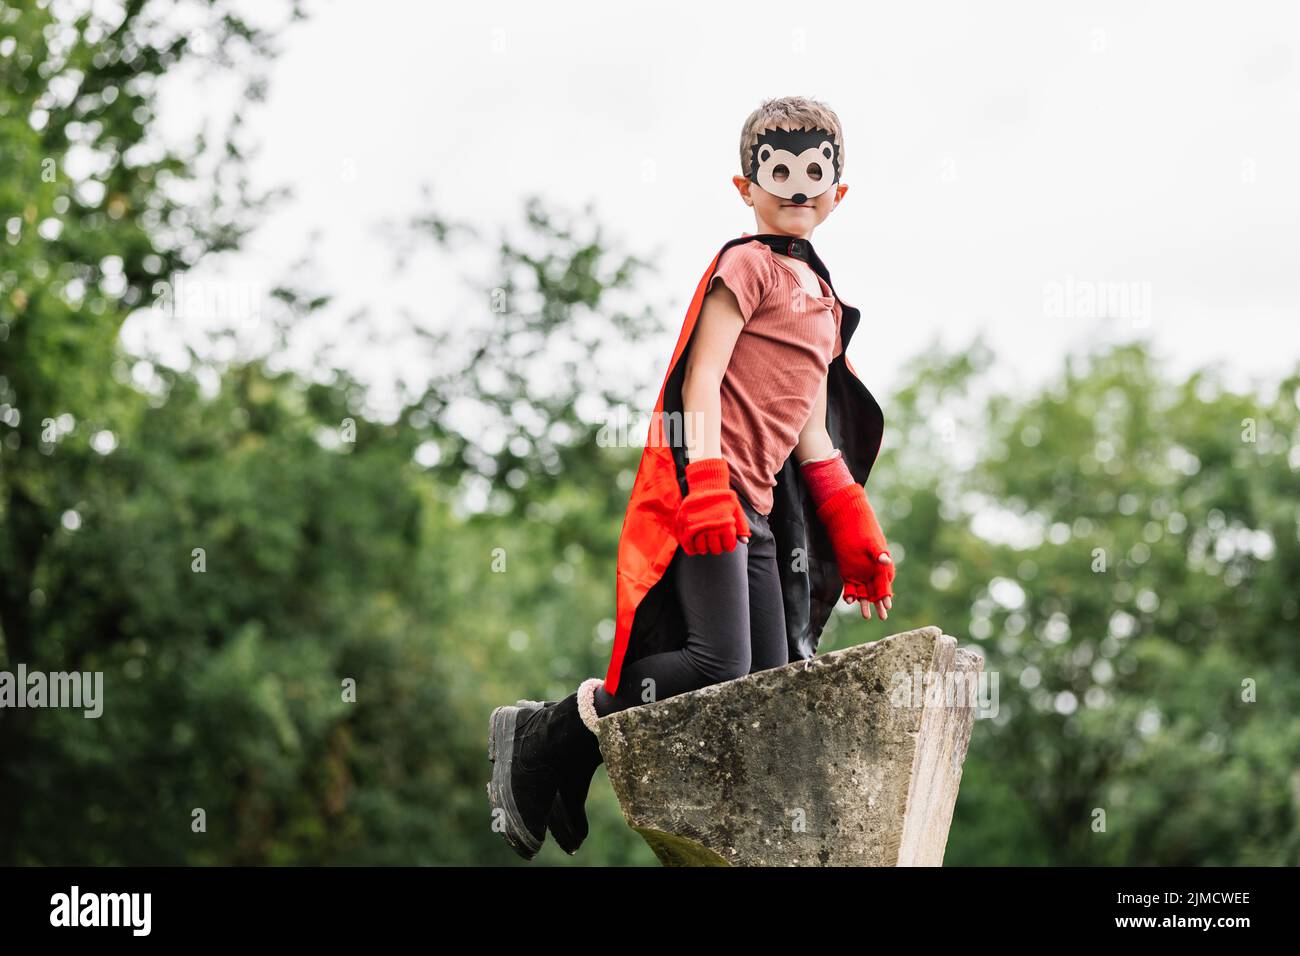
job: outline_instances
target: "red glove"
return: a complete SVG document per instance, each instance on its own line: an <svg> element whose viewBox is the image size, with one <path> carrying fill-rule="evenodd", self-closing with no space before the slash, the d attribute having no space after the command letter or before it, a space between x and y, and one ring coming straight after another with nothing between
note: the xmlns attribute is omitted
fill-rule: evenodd
<svg viewBox="0 0 1300 956"><path fill-rule="evenodd" d="M675 520L675 535L687 555L718 554L734 550L739 537L748 537L751 532L738 497L729 484L729 467L723 458L708 458L688 463L685 470L689 490L678 509Z"/></svg>
<svg viewBox="0 0 1300 956"><path fill-rule="evenodd" d="M855 482L839 451L832 459L805 463L802 469L820 519L828 531L844 583L844 598L875 603L891 596L895 570L892 560L882 561L881 557L889 555L886 539L862 486Z"/></svg>

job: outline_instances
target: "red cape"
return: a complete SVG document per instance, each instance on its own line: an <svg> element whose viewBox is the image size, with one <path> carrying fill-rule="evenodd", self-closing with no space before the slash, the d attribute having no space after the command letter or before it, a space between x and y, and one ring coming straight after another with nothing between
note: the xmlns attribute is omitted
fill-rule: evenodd
<svg viewBox="0 0 1300 956"><path fill-rule="evenodd" d="M733 245L756 240L807 262L835 291L828 272L808 241L791 237L745 234L724 244L706 269L689 306L650 423L646 443L630 497L619 542L616 577L616 626L613 651L604 682L607 693L615 694L624 661L680 647L686 642L684 620L672 581L678 544L673 532L673 519L686 491L681 388L686 356L702 303L721 256ZM791 660L813 657L826 621L840 597L843 586L828 538L818 519L792 451L776 479L773 508L769 520L777 544ZM841 307L841 353L829 366L827 384L827 426L833 443L841 450L854 479L864 484L877 455L883 432L883 413L847 359L848 344L860 320L860 312L835 296Z"/></svg>

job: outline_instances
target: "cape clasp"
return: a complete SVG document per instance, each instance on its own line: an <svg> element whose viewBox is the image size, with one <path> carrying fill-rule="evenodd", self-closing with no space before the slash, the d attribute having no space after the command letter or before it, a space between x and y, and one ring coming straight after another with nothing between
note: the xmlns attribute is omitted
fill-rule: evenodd
<svg viewBox="0 0 1300 956"><path fill-rule="evenodd" d="M770 234L760 234L747 237L762 242L775 252L812 264L813 252L811 244L808 240L799 237L785 236Z"/></svg>

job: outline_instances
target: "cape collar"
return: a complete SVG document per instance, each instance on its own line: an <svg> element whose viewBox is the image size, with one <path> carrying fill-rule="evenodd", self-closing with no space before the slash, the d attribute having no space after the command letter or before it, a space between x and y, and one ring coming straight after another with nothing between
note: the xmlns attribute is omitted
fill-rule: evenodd
<svg viewBox="0 0 1300 956"><path fill-rule="evenodd" d="M788 236L773 234L760 234L754 235L744 234L744 238L762 242L775 252L804 261L810 265L819 260L809 240L799 237Z"/></svg>

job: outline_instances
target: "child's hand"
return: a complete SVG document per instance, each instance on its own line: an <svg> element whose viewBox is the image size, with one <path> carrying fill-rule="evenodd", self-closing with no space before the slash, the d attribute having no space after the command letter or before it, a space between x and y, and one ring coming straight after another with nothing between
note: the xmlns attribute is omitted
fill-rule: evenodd
<svg viewBox="0 0 1300 956"><path fill-rule="evenodd" d="M884 602L891 598L895 569L882 531L861 485L848 483L840 488L821 504L817 512L828 532L844 584L843 597L850 603L858 603L865 618L870 619L871 604L876 604L880 619L886 619L889 605Z"/></svg>
<svg viewBox="0 0 1300 956"><path fill-rule="evenodd" d="M865 619L871 619L871 607L874 603L880 619L885 620L892 603L892 586L895 570L884 533L866 495L864 487L856 483L839 450L831 456L802 462L803 474L820 519L829 536L844 585L843 596L847 603L858 603Z"/></svg>
<svg viewBox="0 0 1300 956"><path fill-rule="evenodd" d="M868 593L861 586L853 582L846 582L843 597L848 604L858 603L864 619L870 620L872 616L872 608L873 602L879 618L883 621L888 617L887 611L892 608L892 596L887 594L881 599L874 602L866 599ZM892 565L892 559L887 551L879 556L879 563Z"/></svg>
<svg viewBox="0 0 1300 956"><path fill-rule="evenodd" d="M847 603L858 603L864 618L870 620L873 603L881 620L887 620L887 612L892 606L892 583L894 576L894 566L889 552L881 552L874 560L868 559L865 569L850 572L846 575L843 596Z"/></svg>
<svg viewBox="0 0 1300 956"><path fill-rule="evenodd" d="M683 498L675 517L675 534L685 553L690 555L719 554L734 551L738 541L748 542L751 531L738 497L729 485L729 467L723 458L710 458L691 462L685 467L689 493Z"/></svg>

